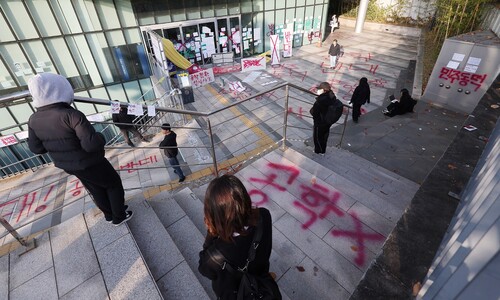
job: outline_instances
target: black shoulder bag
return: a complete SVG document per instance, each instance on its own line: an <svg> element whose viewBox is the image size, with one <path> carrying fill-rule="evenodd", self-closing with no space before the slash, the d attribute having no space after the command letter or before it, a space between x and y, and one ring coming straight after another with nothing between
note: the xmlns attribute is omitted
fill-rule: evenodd
<svg viewBox="0 0 500 300"><path fill-rule="evenodd" d="M224 262L222 265L222 269L227 271L234 276L241 279L236 297L237 300L252 300L256 299L267 300L281 300L282 298L279 288L276 282L269 273L258 275L250 274L248 271L248 266L255 258L257 249L261 241L263 230L262 217L259 217L258 224L248 254L245 266L243 268L235 267L222 255L219 250L214 247L215 255L223 258Z"/></svg>

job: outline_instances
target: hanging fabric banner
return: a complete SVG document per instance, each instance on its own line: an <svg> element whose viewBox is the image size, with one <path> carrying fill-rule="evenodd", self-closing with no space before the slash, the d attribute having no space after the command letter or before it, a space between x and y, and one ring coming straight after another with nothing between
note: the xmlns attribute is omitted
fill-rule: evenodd
<svg viewBox="0 0 500 300"><path fill-rule="evenodd" d="M291 29L287 29L283 30L283 57L291 57L292 55L292 35L293 33Z"/></svg>

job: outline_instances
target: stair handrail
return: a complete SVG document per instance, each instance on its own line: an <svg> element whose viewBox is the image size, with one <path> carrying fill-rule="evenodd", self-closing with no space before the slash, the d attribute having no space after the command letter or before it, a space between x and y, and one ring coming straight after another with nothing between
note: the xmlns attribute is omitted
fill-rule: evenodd
<svg viewBox="0 0 500 300"><path fill-rule="evenodd" d="M217 109L207 112L202 112L183 109L155 107L156 111L167 113L175 113L194 116L205 117L207 121L210 140L210 147L212 154L212 161L215 172L215 176L219 175L218 163L215 154L215 143L213 139L212 125L209 117L215 114L239 105L278 89L285 88L285 102L283 128L282 148L286 148L288 115L289 115L288 106L290 96L289 91L290 87L311 95L317 96L309 90L288 82L285 82L246 98ZM7 95L0 96L0 105L4 105L16 100L25 98L30 96L29 91L22 91ZM104 105L110 105L113 100L84 97L75 95L74 100L77 102ZM25 239L19 235L15 229L2 217L0 223L7 229L8 233L12 235L25 247L29 246ZM342 135L340 145L341 145L347 122L347 113L344 119ZM50 213L23 224L19 228L28 225ZM350 110L351 106L344 104L342 105ZM120 105L127 105L128 103L120 101ZM147 105L141 105L143 110L147 109ZM114 123L107 122L98 122L109 125ZM57 210L67 206L64 205L55 209ZM304 100L300 100L306 103L314 104ZM143 169L152 169L152 167L140 168ZM20 124L12 126L13 127L20 126ZM156 98L157 101L162 98ZM74 203L73 201L66 205Z"/></svg>

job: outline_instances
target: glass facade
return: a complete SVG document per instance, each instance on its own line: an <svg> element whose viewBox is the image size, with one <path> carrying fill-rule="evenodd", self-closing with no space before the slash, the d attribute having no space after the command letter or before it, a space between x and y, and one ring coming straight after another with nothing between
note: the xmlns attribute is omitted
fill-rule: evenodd
<svg viewBox="0 0 500 300"><path fill-rule="evenodd" d="M293 29L293 46L297 47L311 42L310 37L324 32L329 0L220 0L214 1L118 0L9 0L0 2L0 96L26 90L29 79L38 73L51 72L65 76L73 86L76 95L132 102L154 99L151 80L152 73L150 60L152 49L146 32L150 29L160 36L172 40L178 47L178 51L191 61L201 65L210 64L210 56L201 45L201 37L214 46L213 53L234 52L236 58L252 56L270 49L269 34L282 34L283 29ZM0 137L14 134L20 141L27 135L21 133L27 130L26 122L34 110L28 98L8 105L0 105ZM88 114L99 113L97 106L79 104L77 108ZM0 156L16 156L14 146L0 147Z"/></svg>

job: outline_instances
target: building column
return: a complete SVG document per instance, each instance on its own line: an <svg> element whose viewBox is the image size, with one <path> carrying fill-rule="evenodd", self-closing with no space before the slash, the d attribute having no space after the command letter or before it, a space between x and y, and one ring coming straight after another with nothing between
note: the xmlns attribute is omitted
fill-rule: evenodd
<svg viewBox="0 0 500 300"><path fill-rule="evenodd" d="M355 33L361 33L363 28L364 23L368 6L369 0L360 0L360 3L357 16L355 28Z"/></svg>

